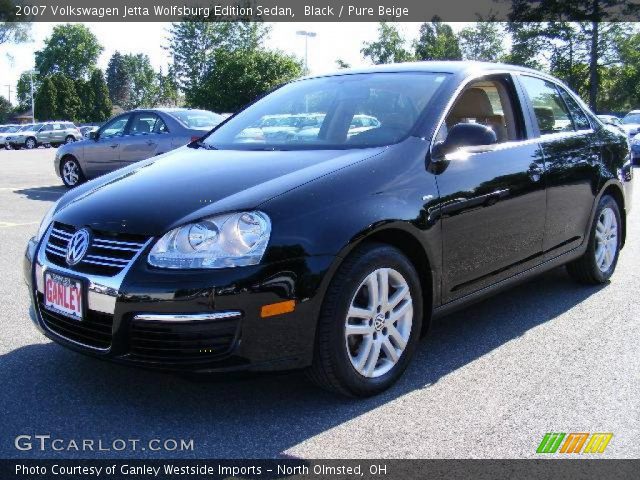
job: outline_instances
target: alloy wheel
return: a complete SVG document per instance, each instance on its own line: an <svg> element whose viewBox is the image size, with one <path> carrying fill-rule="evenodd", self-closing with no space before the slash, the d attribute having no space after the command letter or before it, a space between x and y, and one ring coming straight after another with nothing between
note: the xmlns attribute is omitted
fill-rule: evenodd
<svg viewBox="0 0 640 480"><path fill-rule="evenodd" d="M25 145L27 149L31 149L35 148L35 140L34 140L30 138L26 141Z"/></svg>
<svg viewBox="0 0 640 480"><path fill-rule="evenodd" d="M600 213L596 227L595 237L596 241L595 256L596 264L601 272L607 272L611 267L615 259L618 247L618 224L615 213L611 208L605 207Z"/></svg>
<svg viewBox="0 0 640 480"><path fill-rule="evenodd" d="M379 377L387 373L397 364L407 345L411 334L413 315L413 303L408 282L398 271L390 268L379 268L368 275L357 289L349 308L345 322L345 338L348 356L354 369L363 376L369 378Z"/></svg>
<svg viewBox="0 0 640 480"><path fill-rule="evenodd" d="M79 179L79 175L80 173L77 164L71 160L64 163L63 168L63 177L66 184L72 186L77 184Z"/></svg>
<svg viewBox="0 0 640 480"><path fill-rule="evenodd" d="M70 136L66 138L65 143L68 144L76 142L74 141L76 140L72 137Z"/></svg>

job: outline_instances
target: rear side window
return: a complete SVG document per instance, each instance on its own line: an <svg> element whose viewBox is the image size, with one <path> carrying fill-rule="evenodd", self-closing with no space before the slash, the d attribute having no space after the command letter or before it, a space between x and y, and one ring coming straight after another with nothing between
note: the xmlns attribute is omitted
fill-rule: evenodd
<svg viewBox="0 0 640 480"><path fill-rule="evenodd" d="M521 82L527 94L532 105L541 136L574 130L572 120L568 110L556 87L553 83L537 78L526 76L521 76Z"/></svg>
<svg viewBox="0 0 640 480"><path fill-rule="evenodd" d="M561 95L567 106L570 112L574 124L574 128L579 131L582 130L587 130L591 129L591 125L589 121L587 116L577 102L563 89L559 88Z"/></svg>

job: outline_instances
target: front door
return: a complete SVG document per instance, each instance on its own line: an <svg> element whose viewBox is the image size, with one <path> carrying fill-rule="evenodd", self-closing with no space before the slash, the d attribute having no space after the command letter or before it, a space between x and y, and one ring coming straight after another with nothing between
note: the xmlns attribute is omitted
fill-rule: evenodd
<svg viewBox="0 0 640 480"><path fill-rule="evenodd" d="M87 170L86 174L92 178L107 173L120 167L120 146L131 114L125 114L115 118L99 129L97 140L89 140L84 148L84 157Z"/></svg>
<svg viewBox="0 0 640 480"><path fill-rule="evenodd" d="M157 114L150 112L134 113L126 138L123 139L120 154L120 161L124 165L146 159L153 156L157 153L163 139L166 138L164 123Z"/></svg>
<svg viewBox="0 0 640 480"><path fill-rule="evenodd" d="M447 130L458 123L482 123L496 132L497 143L473 150L477 153L460 151L449 154L435 171L440 197L440 213L443 241L442 303L460 298L536 265L542 261L545 214L544 160L537 141L526 139L522 110L511 76L505 75L491 77L472 83L460 94L436 138L445 139Z"/></svg>

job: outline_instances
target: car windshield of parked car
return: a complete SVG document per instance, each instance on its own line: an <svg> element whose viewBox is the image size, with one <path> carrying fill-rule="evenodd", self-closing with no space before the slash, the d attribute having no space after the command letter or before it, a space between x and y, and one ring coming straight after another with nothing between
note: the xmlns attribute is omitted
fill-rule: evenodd
<svg viewBox="0 0 640 480"><path fill-rule="evenodd" d="M30 131L35 130L36 126L35 124L28 124L24 125L17 130L17 132Z"/></svg>
<svg viewBox="0 0 640 480"><path fill-rule="evenodd" d="M272 150L330 149L361 148L389 145L400 141L408 136L429 102L443 84L448 75L444 73L417 72L395 73L352 74L309 79L293 82L280 88L258 101L212 132L202 143L205 147L220 149Z"/></svg>
<svg viewBox="0 0 640 480"><path fill-rule="evenodd" d="M203 110L186 110L182 111L174 111L169 113L188 128L193 129L209 130L221 123L224 119L224 117L215 113Z"/></svg>
<svg viewBox="0 0 640 480"><path fill-rule="evenodd" d="M622 123L627 124L636 124L640 123L640 114L627 114L621 121Z"/></svg>

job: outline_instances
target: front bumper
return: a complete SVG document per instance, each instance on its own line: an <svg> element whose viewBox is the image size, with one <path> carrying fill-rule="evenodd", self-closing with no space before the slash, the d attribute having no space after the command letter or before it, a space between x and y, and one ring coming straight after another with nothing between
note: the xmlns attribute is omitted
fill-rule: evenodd
<svg viewBox="0 0 640 480"><path fill-rule="evenodd" d="M322 256L293 259L272 264L207 271L171 271L149 267L145 260L149 244L133 262L130 268L115 277L101 277L78 273L50 263L43 249L32 239L28 244L24 259L24 274L35 312L32 318L38 329L52 340L73 350L110 360L147 367L184 371L207 372L243 370L285 370L305 367L311 364L318 314L334 257ZM42 307L44 275L47 270L80 278L84 287L85 317L82 322L66 319L47 311ZM265 318L261 317L261 306L294 299L296 306L293 312ZM46 244L48 232L41 243Z"/></svg>

